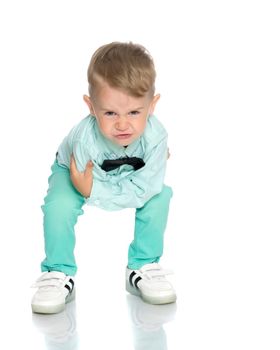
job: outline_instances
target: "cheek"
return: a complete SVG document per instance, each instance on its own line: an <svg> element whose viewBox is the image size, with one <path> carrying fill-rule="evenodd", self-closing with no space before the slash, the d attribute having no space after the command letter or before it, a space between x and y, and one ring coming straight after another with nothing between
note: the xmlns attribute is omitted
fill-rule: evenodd
<svg viewBox="0 0 280 350"><path fill-rule="evenodd" d="M101 120L99 124L99 127L104 130L110 130L111 128L111 124L113 124L109 122L111 121L105 120Z"/></svg>
<svg viewBox="0 0 280 350"><path fill-rule="evenodd" d="M135 121L133 124L133 126L134 130L140 132L138 133L142 133L146 126L146 120L138 120L140 121Z"/></svg>
<svg viewBox="0 0 280 350"><path fill-rule="evenodd" d="M103 134L108 134L110 132L111 128L110 123L107 121L102 120L98 120L98 124L99 128Z"/></svg>

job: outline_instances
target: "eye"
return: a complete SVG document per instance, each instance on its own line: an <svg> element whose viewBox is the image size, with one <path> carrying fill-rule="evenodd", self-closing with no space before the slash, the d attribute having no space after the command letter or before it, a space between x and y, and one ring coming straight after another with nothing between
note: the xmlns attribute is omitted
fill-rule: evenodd
<svg viewBox="0 0 280 350"><path fill-rule="evenodd" d="M140 112L135 110L136 111L131 111L129 114L132 116L136 116L140 114Z"/></svg>
<svg viewBox="0 0 280 350"><path fill-rule="evenodd" d="M105 111L105 116L109 117L113 117L117 114L115 112L111 111L107 111L106 113Z"/></svg>

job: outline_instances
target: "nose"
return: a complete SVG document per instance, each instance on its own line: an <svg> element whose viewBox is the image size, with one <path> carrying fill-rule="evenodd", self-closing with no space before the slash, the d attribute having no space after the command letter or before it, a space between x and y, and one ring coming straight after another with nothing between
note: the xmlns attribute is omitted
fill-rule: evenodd
<svg viewBox="0 0 280 350"><path fill-rule="evenodd" d="M115 125L115 128L119 131L124 131L128 129L128 125L126 117L122 116L121 115L118 119L118 120Z"/></svg>

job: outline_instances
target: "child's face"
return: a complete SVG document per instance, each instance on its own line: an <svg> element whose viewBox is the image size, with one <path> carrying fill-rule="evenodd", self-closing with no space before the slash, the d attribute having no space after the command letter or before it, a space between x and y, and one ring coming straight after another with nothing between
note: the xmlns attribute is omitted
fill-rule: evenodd
<svg viewBox="0 0 280 350"><path fill-rule="evenodd" d="M126 146L128 145L140 137L144 132L149 115L153 113L156 104L160 96L158 94L152 98L148 95L143 97L133 97L120 90L110 87L107 83L103 82L102 85L95 94L93 102L88 96L84 96L84 99L88 106L91 112L96 118L101 132L106 138L121 146Z"/></svg>

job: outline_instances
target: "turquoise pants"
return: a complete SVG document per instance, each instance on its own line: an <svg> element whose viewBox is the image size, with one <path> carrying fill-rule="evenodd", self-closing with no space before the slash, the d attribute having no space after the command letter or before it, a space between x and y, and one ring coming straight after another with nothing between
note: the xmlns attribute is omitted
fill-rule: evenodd
<svg viewBox="0 0 280 350"><path fill-rule="evenodd" d="M60 271L72 276L76 274L77 267L74 255L75 241L75 234L74 227L77 221L79 215L83 214L82 208L85 202L85 198L73 187L68 169L60 166L55 162L52 167L52 173L49 179L49 188L42 207L44 215L44 228L45 250L46 257L41 264L41 271ZM164 233L167 221L170 200L172 196L172 190L169 186L164 186L162 192L152 198L141 208L136 209L134 239L129 247L128 254L128 267L132 269L139 269L145 264L154 262L158 262L163 252L163 245Z"/></svg>

